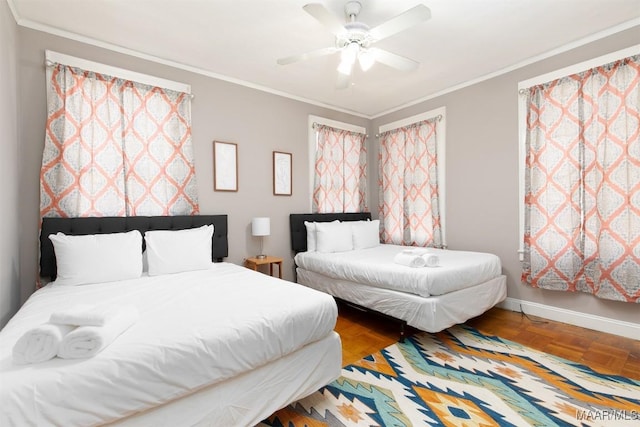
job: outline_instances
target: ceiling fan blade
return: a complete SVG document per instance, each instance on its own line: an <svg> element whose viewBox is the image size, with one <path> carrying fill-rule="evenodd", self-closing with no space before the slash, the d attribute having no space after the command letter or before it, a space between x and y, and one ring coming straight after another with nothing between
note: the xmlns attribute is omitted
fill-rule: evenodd
<svg viewBox="0 0 640 427"><path fill-rule="evenodd" d="M317 3L311 3L303 6L303 9L317 20L327 28L332 34L339 35L345 33L344 23L333 14L326 9L323 4Z"/></svg>
<svg viewBox="0 0 640 427"><path fill-rule="evenodd" d="M298 54L278 59L277 62L280 65L285 65L318 57L335 53L338 49L334 47L329 47L320 49L300 54Z"/></svg>
<svg viewBox="0 0 640 427"><path fill-rule="evenodd" d="M338 72L338 76L336 82L336 89L347 89L350 85L351 80L351 76Z"/></svg>
<svg viewBox="0 0 640 427"><path fill-rule="evenodd" d="M370 48L369 51L373 56L377 62L381 63L396 69L403 71L411 71L415 70L419 67L419 63L413 60L378 48Z"/></svg>
<svg viewBox="0 0 640 427"><path fill-rule="evenodd" d="M424 5L420 4L393 18L369 30L370 36L377 41L386 38L411 27L421 22L428 20L431 16L430 9Z"/></svg>

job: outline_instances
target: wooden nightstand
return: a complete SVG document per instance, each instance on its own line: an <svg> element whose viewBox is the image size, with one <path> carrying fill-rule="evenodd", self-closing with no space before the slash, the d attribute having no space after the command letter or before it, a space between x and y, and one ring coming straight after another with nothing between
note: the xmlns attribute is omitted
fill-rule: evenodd
<svg viewBox="0 0 640 427"><path fill-rule="evenodd" d="M282 279L282 265L283 259L279 257L269 256L264 257L266 258L260 258L252 257L245 259L245 267L250 268L257 271L259 265L269 265L270 275L273 276L273 268L274 264L278 265L279 278Z"/></svg>

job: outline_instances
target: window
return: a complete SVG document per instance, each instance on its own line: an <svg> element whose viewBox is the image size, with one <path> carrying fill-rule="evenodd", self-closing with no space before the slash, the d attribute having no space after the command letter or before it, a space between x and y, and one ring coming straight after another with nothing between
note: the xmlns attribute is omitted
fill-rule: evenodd
<svg viewBox="0 0 640 427"><path fill-rule="evenodd" d="M535 287L555 290L588 292L602 298L640 303L640 163L640 46L616 53L520 84L521 94L521 251L523 263L523 281Z"/></svg>
<svg viewBox="0 0 640 427"><path fill-rule="evenodd" d="M379 178L380 203L379 209L382 231L382 240L386 243L421 246L446 247L444 214L445 198L445 114L447 110L443 107L380 127Z"/></svg>
<svg viewBox="0 0 640 427"><path fill-rule="evenodd" d="M191 138L190 88L186 85L155 78L47 51L47 100L48 110L45 145L41 173L41 216L73 217L88 216L178 215L198 213L197 192Z"/></svg>
<svg viewBox="0 0 640 427"><path fill-rule="evenodd" d="M361 127L334 121L310 115L310 174L312 212L328 213L339 212L362 212L367 210L366 178L367 172L366 130Z"/></svg>

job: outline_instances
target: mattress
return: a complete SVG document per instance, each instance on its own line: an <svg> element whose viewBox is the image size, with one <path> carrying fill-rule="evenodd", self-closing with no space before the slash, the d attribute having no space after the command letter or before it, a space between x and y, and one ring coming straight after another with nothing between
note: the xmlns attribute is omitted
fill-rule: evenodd
<svg viewBox="0 0 640 427"><path fill-rule="evenodd" d="M298 268L297 273L298 283L327 293L341 299L404 321L409 325L427 332L438 332L456 324L462 323L469 319L480 315L506 298L506 276L502 275L476 285L463 289L438 296L426 297L337 279L333 279L317 273Z"/></svg>
<svg viewBox="0 0 640 427"><path fill-rule="evenodd" d="M340 376L342 360L341 342L338 333L333 333L290 354L251 371L210 386L166 404L121 420L109 425L124 427L227 426L253 426L283 407L311 394Z"/></svg>
<svg viewBox="0 0 640 427"><path fill-rule="evenodd" d="M426 297L444 294L471 287L501 275L501 263L499 257L493 254L477 252L458 251L438 249L429 249L430 253L439 256L439 267L412 268L394 263L393 260L396 255L407 248L406 246L388 245L384 244L371 248L335 253L305 252L298 253L295 257L296 265L305 270L314 272L330 278L344 280Z"/></svg>
<svg viewBox="0 0 640 427"><path fill-rule="evenodd" d="M217 263L207 270L72 287L49 285L33 294L25 304L0 333L0 375L2 379L0 390L0 425L92 425L110 422L165 404L204 388L228 381L295 352L333 333L338 310L332 298L328 295L231 264ZM141 319L108 347L93 358L74 360L53 359L40 364L17 366L12 363L11 350L18 338L28 329L47 321L51 312L82 304L98 304L115 305L133 304L141 314Z"/></svg>

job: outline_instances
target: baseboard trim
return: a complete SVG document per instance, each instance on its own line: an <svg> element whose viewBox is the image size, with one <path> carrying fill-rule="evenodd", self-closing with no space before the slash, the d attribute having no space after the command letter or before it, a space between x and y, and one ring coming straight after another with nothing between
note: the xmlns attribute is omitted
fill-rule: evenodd
<svg viewBox="0 0 640 427"><path fill-rule="evenodd" d="M556 321L590 329L602 332L609 333L633 339L640 339L640 324L632 323L594 315L573 311L528 301L521 300L508 297L496 306L501 308L517 312L521 312L521 307L525 313Z"/></svg>

